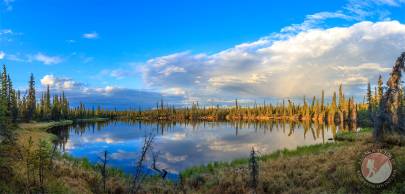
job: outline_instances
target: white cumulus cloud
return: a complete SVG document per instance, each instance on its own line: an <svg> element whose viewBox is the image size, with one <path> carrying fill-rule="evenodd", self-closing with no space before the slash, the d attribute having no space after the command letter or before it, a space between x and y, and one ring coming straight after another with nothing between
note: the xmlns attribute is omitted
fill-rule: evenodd
<svg viewBox="0 0 405 194"><path fill-rule="evenodd" d="M111 86L106 86L102 88L96 88L95 91L102 94L110 94L114 91L118 89L117 87Z"/></svg>
<svg viewBox="0 0 405 194"><path fill-rule="evenodd" d="M58 56L51 56L41 53L37 53L37 54L33 56L33 59L40 62L44 63L45 65L49 65L61 63L63 59Z"/></svg>
<svg viewBox="0 0 405 194"><path fill-rule="evenodd" d="M69 90L77 88L83 85L69 78L60 78L56 77L53 75L45 75L40 81L43 86L49 86L50 88L62 90Z"/></svg>
<svg viewBox="0 0 405 194"><path fill-rule="evenodd" d="M99 36L97 32L93 32L89 33L86 33L82 35L83 38L90 39L97 39Z"/></svg>
<svg viewBox="0 0 405 194"><path fill-rule="evenodd" d="M5 52L1 51L0 52L0 59L3 59L5 56Z"/></svg>
<svg viewBox="0 0 405 194"><path fill-rule="evenodd" d="M180 94L187 94L189 98L203 100L220 96L226 98L233 99L237 97L253 98L263 96L272 96L281 98L288 97L297 97L305 95L318 95L323 88L330 94L337 88L340 83L345 84L348 92L362 90L368 81L375 82L379 74L387 75L397 56L405 50L405 25L395 21L383 21L381 22L360 22L347 27L336 27L324 29L308 29L292 35L279 34L263 38L254 42L241 44L229 49L209 55L205 54L193 54L189 52L177 53L148 60L143 66L142 70L144 81L149 87L160 89L161 91Z"/></svg>

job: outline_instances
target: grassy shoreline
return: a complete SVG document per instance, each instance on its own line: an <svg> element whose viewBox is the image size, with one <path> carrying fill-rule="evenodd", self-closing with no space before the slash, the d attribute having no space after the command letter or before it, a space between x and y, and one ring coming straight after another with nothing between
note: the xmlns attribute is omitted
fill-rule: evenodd
<svg viewBox="0 0 405 194"><path fill-rule="evenodd" d="M37 122L23 123L19 123L18 126L19 128L24 129L29 129L46 130L55 127L59 126L63 126L73 124L73 121L71 120L63 120L59 121L43 122Z"/></svg>
<svg viewBox="0 0 405 194"><path fill-rule="evenodd" d="M89 118L85 119L77 119L73 121L75 122L92 122L107 121L111 119L108 118Z"/></svg>
<svg viewBox="0 0 405 194"><path fill-rule="evenodd" d="M260 169L259 174L259 184L256 192L261 193L317 193L321 192L332 193L375 193L375 190L364 185L356 174L355 165L358 154L375 146L371 141L371 128L365 128L356 133L350 132L341 132L337 134L335 142L297 147L296 149L283 149L259 157L258 160ZM214 162L206 165L191 167L181 172L181 184L153 177L147 178L143 186L143 192L148 193L177 193L181 192L194 193L249 193L253 192L247 183L249 182L248 158L242 158L227 162ZM94 164L90 164L86 159L72 157L68 155L60 155L56 161L56 172L63 174L56 181L60 188L71 193L95 193L100 192L100 174ZM18 144L25 146L30 136L36 144L41 139L50 143L57 137L47 131L51 127L73 124L73 120L56 122L22 123L16 131ZM113 168L109 168L110 176L108 183L109 192L120 191L128 191L129 176ZM396 145L384 146L395 156L400 156L395 158L398 168L399 177L405 174L405 147ZM405 187L405 178L401 178L388 187L388 191L395 193L402 192ZM376 193L389 193L379 189Z"/></svg>
<svg viewBox="0 0 405 194"><path fill-rule="evenodd" d="M30 138L32 140L34 144L37 144L40 140L44 140L48 142L47 143L51 144L57 137L53 134L48 132L47 130L52 128L55 127L68 125L73 124L73 120L61 120L63 121L42 122L20 123L17 128L16 132L17 138L17 144L21 145L22 146L27 146L27 144Z"/></svg>
<svg viewBox="0 0 405 194"><path fill-rule="evenodd" d="M357 139L367 138L370 134L372 130L371 128L362 128L357 132L342 132L338 133L335 139L335 142L330 142L322 144L315 144L311 145L299 146L294 149L283 149L277 150L273 152L258 156L258 160L261 161L273 160L278 159L284 157L289 157L300 156L308 154L318 154L326 151L344 146L348 146L348 143L356 140ZM211 172L215 168L221 168L238 167L243 165L247 165L249 158L238 158L240 159L235 159L228 162L215 161L205 165L195 166L186 169L181 172L182 177L189 177L194 174L198 173L202 173Z"/></svg>
<svg viewBox="0 0 405 194"><path fill-rule="evenodd" d="M101 177L100 170L97 164L92 164L85 158L74 158L66 154L62 154L53 147L53 142L58 137L47 130L53 127L69 125L75 123L70 120L63 120L61 121L20 123L10 129L14 135L14 143L5 143L0 144L0 193L38 193L40 188L35 170L38 166L36 159L39 152L39 147L42 143L47 147L50 155L54 155L50 161L52 163L45 172L45 191L51 193L104 193L101 186ZM106 168L109 174L108 189L105 193L116 193L125 190L129 184L129 176L117 169L111 168ZM4 174L5 169L8 173Z"/></svg>
<svg viewBox="0 0 405 194"><path fill-rule="evenodd" d="M369 127L356 132L341 132L337 134L336 141L332 143L310 145L291 150L284 149L262 156L258 158L259 168L259 182L255 192L260 193L405 193L405 148L402 143L396 144L385 143L379 144L374 144L372 138L372 131ZM183 183L188 191L192 193L252 193L255 191L249 186L250 174L247 159L239 159L228 163L220 162L211 163L207 165L194 167L188 169L182 172ZM397 176L395 180L387 187L383 189L376 189L365 184L358 175L356 170L359 157L364 152L374 148L382 148L393 154L396 165Z"/></svg>
<svg viewBox="0 0 405 194"><path fill-rule="evenodd" d="M300 146L294 149L282 149L260 156L258 156L257 160L262 162L279 159L279 158L300 156L308 154L316 154L339 147L347 145L347 142L330 142L332 143L319 144ZM238 158L240 159L235 159L228 162L224 162L218 161L209 163L209 164L191 167L186 169L181 172L181 176L184 178L187 178L197 174L213 172L215 168L216 169L235 168L248 165L249 158Z"/></svg>

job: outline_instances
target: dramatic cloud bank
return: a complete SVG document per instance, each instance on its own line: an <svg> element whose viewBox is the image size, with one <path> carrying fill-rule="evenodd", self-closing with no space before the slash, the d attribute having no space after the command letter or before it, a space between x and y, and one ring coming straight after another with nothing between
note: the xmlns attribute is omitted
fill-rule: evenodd
<svg viewBox="0 0 405 194"><path fill-rule="evenodd" d="M275 97L280 98L319 95L323 88L329 94L337 88L340 83L344 84L347 92L355 91L361 95L368 81L374 82L380 74L386 75L390 70L397 56L405 50L405 26L397 21L369 22L365 21L357 23L347 27L337 27L325 29L307 29L294 34L280 33L249 43L241 44L229 49L211 55L203 54L193 54L189 52L178 53L149 60L143 65L142 70L144 81L149 87L176 94L181 94L190 100L212 101L239 98L257 98L263 96Z"/></svg>

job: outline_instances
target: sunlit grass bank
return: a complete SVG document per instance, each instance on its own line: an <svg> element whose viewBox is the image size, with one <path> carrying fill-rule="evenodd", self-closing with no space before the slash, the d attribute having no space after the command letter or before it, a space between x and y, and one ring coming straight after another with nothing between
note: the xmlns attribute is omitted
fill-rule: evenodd
<svg viewBox="0 0 405 194"><path fill-rule="evenodd" d="M75 122L96 122L103 121L107 121L110 119L108 118L88 118L84 119L76 119Z"/></svg>
<svg viewBox="0 0 405 194"><path fill-rule="evenodd" d="M20 145L26 145L31 137L32 142L33 141L35 145L36 144L40 141L38 140L44 140L50 143L57 138L54 134L47 132L48 129L59 126L69 125L73 123L73 121L69 120L66 120L62 121L44 122L40 122L22 123L18 124L18 128L16 130L17 143Z"/></svg>
<svg viewBox="0 0 405 194"><path fill-rule="evenodd" d="M327 151L328 150L333 150L334 148L342 146L348 144L343 142L330 142L332 143L319 144L304 146L300 146L295 149L290 150L286 149L278 150L270 154L263 155L258 157L258 160L264 162L281 158L306 155L309 154L315 154ZM213 172L216 170L227 168L235 168L248 165L249 160L248 158L243 158L239 159L236 159L229 162L213 162L206 165L197 166L189 168L181 172L181 176L184 178L187 178L193 175L197 174Z"/></svg>
<svg viewBox="0 0 405 194"><path fill-rule="evenodd" d="M336 142L299 147L294 150L281 150L258 158L259 162L259 182L256 191L258 193L405 193L405 148L399 144L391 144L384 142L380 145L375 145L372 141L371 128L362 129L358 132L346 132L338 133ZM182 172L184 189L192 193L253 193L253 189L249 186L250 174L248 166L248 159L240 159L229 162L217 162L202 166L190 168ZM397 174L395 181L383 190L374 189L366 185L356 173L357 164L356 163L362 153L376 146L387 150L394 155L394 159L396 164Z"/></svg>
<svg viewBox="0 0 405 194"><path fill-rule="evenodd" d="M372 136L371 135L373 129L371 128L360 128L360 130L356 132L344 131L346 132L338 132L336 135L335 140L340 141L350 141L361 140Z"/></svg>
<svg viewBox="0 0 405 194"><path fill-rule="evenodd" d="M18 124L18 127L22 129L29 129L44 130L49 129L53 127L68 125L73 123L73 121L71 120L63 120L61 121L43 122L38 122L22 123Z"/></svg>

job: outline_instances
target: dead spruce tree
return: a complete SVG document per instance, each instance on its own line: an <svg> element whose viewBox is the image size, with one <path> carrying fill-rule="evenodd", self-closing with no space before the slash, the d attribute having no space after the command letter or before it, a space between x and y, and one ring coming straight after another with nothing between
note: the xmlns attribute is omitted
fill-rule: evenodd
<svg viewBox="0 0 405 194"><path fill-rule="evenodd" d="M131 193L138 193L141 188L142 184L143 181L145 177L144 170L145 165L143 164L146 162L146 158L147 154L152 148L152 144L154 139L154 135L150 134L146 136L145 136L143 145L141 151L140 156L137 162L136 161L135 172L132 179Z"/></svg>
<svg viewBox="0 0 405 194"><path fill-rule="evenodd" d="M157 152L152 150L151 152L152 160L152 164L151 168L157 172L162 178L163 179L165 179L168 173L165 169L160 169L156 166L157 160L160 154L160 153L158 150Z"/></svg>
<svg viewBox="0 0 405 194"><path fill-rule="evenodd" d="M103 191L105 192L107 191L106 186L106 182L108 177L107 170L108 154L107 150L106 149L103 153L102 157L99 156L98 158L100 162L98 165L98 167L102 176L103 186Z"/></svg>
<svg viewBox="0 0 405 194"><path fill-rule="evenodd" d="M255 192L258 185L258 180L259 170L257 158L257 154L253 147L250 154L249 161L250 179L250 186Z"/></svg>
<svg viewBox="0 0 405 194"><path fill-rule="evenodd" d="M397 59L387 82L387 89L386 91L380 100L379 106L374 120L374 137L378 142L383 138L384 134L388 133L392 134L393 133L403 135L405 135L405 123L403 115L403 102L401 82L402 71L405 71L405 51Z"/></svg>

